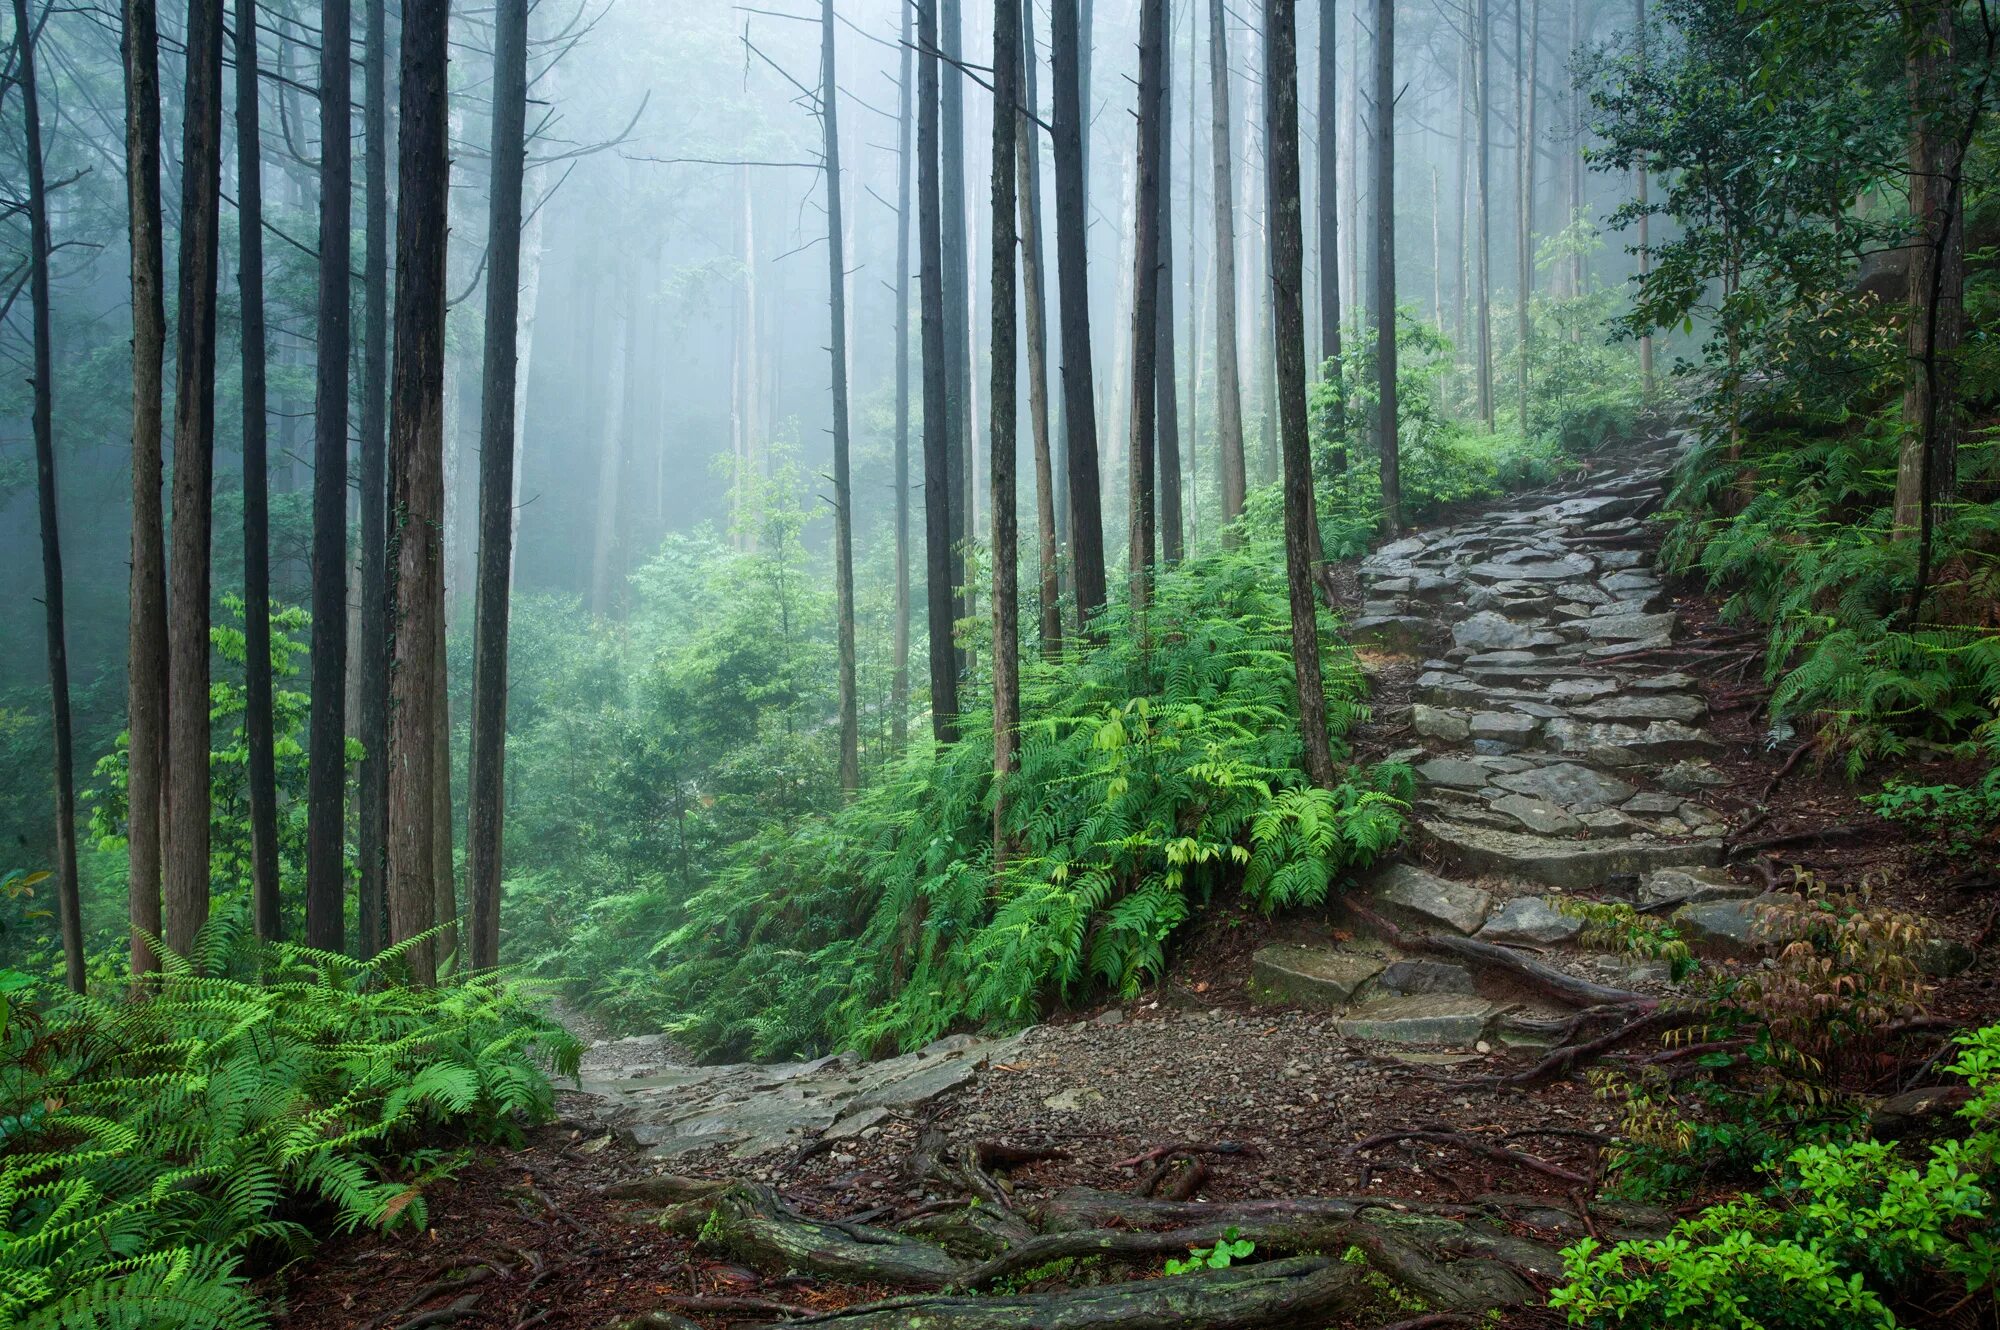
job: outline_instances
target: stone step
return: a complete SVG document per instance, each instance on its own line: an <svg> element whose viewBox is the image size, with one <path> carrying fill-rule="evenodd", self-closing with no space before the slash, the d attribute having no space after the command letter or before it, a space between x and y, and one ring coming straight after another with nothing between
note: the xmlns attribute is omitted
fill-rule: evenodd
<svg viewBox="0 0 2000 1330"><path fill-rule="evenodd" d="M1296 1006L1328 1011L1343 1010L1369 982L1386 969L1383 958L1362 952L1278 941L1260 948L1253 956L1250 989L1254 1000L1272 1005Z"/></svg>
<svg viewBox="0 0 2000 1330"><path fill-rule="evenodd" d="M1384 1043L1470 1047L1485 1039L1499 1020L1514 1008L1514 1004L1495 1003L1479 997L1458 994L1436 993L1404 996L1386 994L1363 1001L1339 1020L1339 1030L1344 1037Z"/></svg>
<svg viewBox="0 0 2000 1330"><path fill-rule="evenodd" d="M1440 819L1419 820L1420 833L1456 871L1526 881L1570 891L1591 890L1623 875L1641 876L1661 868L1714 867L1724 860L1721 840L1705 839L1679 842L1631 839L1577 841L1463 825Z"/></svg>

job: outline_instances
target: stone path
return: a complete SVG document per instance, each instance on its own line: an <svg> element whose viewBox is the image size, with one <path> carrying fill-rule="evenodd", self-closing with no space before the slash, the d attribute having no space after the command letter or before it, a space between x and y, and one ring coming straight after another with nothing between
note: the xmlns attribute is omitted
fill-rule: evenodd
<svg viewBox="0 0 2000 1330"><path fill-rule="evenodd" d="M1408 720L1421 745L1396 753L1420 778L1415 847L1365 885L1376 910L1402 925L1522 948L1583 977L1627 988L1661 988L1670 981L1666 965L1576 949L1585 923L1564 905L1582 897L1626 902L1671 916L1688 939L1717 952L1752 947L1756 891L1721 873L1723 817L1702 796L1725 779L1706 760L1718 749L1693 680L1639 654L1670 644L1676 623L1651 560L1645 517L1659 502L1679 445L1672 439L1523 506L1399 540L1360 565L1364 610L1350 627L1356 638L1426 657ZM1386 945L1364 940L1340 944L1276 943L1257 953L1253 989L1263 1000L1342 1011L1342 1033L1360 1039L1466 1045L1539 1042L1562 1013L1502 991L1465 965L1400 955ZM1446 877L1416 866L1418 858L1444 865Z"/></svg>

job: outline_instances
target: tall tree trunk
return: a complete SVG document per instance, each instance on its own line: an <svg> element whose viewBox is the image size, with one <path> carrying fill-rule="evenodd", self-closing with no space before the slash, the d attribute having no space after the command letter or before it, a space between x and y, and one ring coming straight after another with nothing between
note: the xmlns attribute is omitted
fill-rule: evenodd
<svg viewBox="0 0 2000 1330"><path fill-rule="evenodd" d="M1134 224L1131 411L1129 454L1129 567L1131 606L1136 613L1148 606L1156 556L1155 467L1157 381L1161 252L1160 241L1163 96L1164 92L1165 0L1140 0L1140 43ZM1167 392L1172 392L1169 367Z"/></svg>
<svg viewBox="0 0 2000 1330"><path fill-rule="evenodd" d="M1337 118L1338 97L1337 0L1318 0L1319 30L1317 61L1319 115L1318 120L1316 202L1320 280L1319 321L1325 368L1334 385L1331 426L1332 464L1336 471L1344 467L1345 402L1341 367L1343 363L1339 242L1339 184Z"/></svg>
<svg viewBox="0 0 2000 1330"><path fill-rule="evenodd" d="M1017 180L1022 164L1015 139L1023 122L1014 109L1020 102L1020 69L1022 62L1022 0L994 0L994 104L992 154L991 306L989 424L992 548L994 800L993 843L996 876L1005 867L1008 848L1004 831L1009 778L1013 770L1020 718L1016 484L1016 300L1015 271Z"/></svg>
<svg viewBox="0 0 2000 1330"><path fill-rule="evenodd" d="M1431 163L1432 275L1432 304L1433 321L1440 335L1445 335L1446 329L1443 288L1442 206L1440 172L1436 163Z"/></svg>
<svg viewBox="0 0 2000 1330"><path fill-rule="evenodd" d="M128 646L128 907L131 929L131 966L135 975L158 968L148 938L160 937L163 832L167 651L162 445L165 324L163 293L163 233L160 190L160 90L155 0L124 0L122 43L125 74L128 226L132 315L132 516Z"/></svg>
<svg viewBox="0 0 2000 1330"><path fill-rule="evenodd" d="M1292 624L1292 649L1308 778L1316 785L1329 789L1335 780L1322 679L1310 531L1317 524L1307 429L1303 294L1303 243L1299 172L1296 49L1293 0L1264 0L1265 100L1267 159L1266 187L1271 226L1270 262L1273 281L1276 376L1279 394L1287 577ZM1379 0L1379 8L1387 8L1392 0Z"/></svg>
<svg viewBox="0 0 2000 1330"><path fill-rule="evenodd" d="M1520 82L1517 100L1518 143L1517 148L1517 414L1519 430L1525 435L1529 429L1528 408L1532 327L1531 308L1534 280L1534 194L1537 97L1536 81L1539 49L1540 0L1532 0L1524 26L1521 9L1526 0L1517 0L1515 20L1515 59Z"/></svg>
<svg viewBox="0 0 2000 1330"><path fill-rule="evenodd" d="M896 755L901 755L908 739L909 666L911 624L909 467L910 403L910 293L913 130L913 12L910 4L903 4L901 27L898 130L897 237L895 278L896 318L896 415L894 449L894 630L891 689L891 745Z"/></svg>
<svg viewBox="0 0 2000 1330"><path fill-rule="evenodd" d="M1087 632L1091 618L1105 606L1106 591L1088 296L1088 266L1085 206L1084 122L1081 86L1078 0L1053 0L1051 27L1053 59L1053 128L1063 389L1068 436L1065 458L1071 507L1071 540L1079 631Z"/></svg>
<svg viewBox="0 0 2000 1330"><path fill-rule="evenodd" d="M1230 103L1230 75L1226 21L1226 0L1208 0L1211 97L1212 200L1215 220L1214 263L1216 298L1216 350L1217 418L1223 522L1226 526L1241 516L1247 492L1247 474L1244 447L1237 319L1236 238L1233 173L1234 149Z"/></svg>
<svg viewBox="0 0 2000 1330"><path fill-rule="evenodd" d="M261 152L257 42L258 20L255 0L237 0L235 36L239 235L239 285L242 326L242 425L247 774L250 822L253 915L258 936L275 941L281 934L269 601L266 327L263 272Z"/></svg>
<svg viewBox="0 0 2000 1330"><path fill-rule="evenodd" d="M1488 433L1494 429L1491 317L1491 266L1490 139L1492 107L1490 81L1490 23L1489 0L1474 0L1474 73L1476 90L1477 266L1476 404L1478 413Z"/></svg>
<svg viewBox="0 0 2000 1330"><path fill-rule="evenodd" d="M1379 446L1384 527L1393 538L1403 528L1403 504L1400 477L1397 365L1397 297L1395 236L1394 67L1394 0L1376 0L1375 73L1376 132L1375 137L1374 186L1377 200L1375 282L1377 352L1376 359Z"/></svg>
<svg viewBox="0 0 2000 1330"><path fill-rule="evenodd" d="M853 554L853 500L850 473L846 279L836 65L834 0L821 0L822 55L821 110L828 230L831 397L832 412L838 691L839 765L842 790L850 797L860 789L859 737ZM1011 163L1004 162L995 170L1004 175ZM1010 116L996 115L996 121L1011 121Z"/></svg>
<svg viewBox="0 0 2000 1330"><path fill-rule="evenodd" d="M366 0L367 27L364 80L365 204L362 389L359 450L359 510L361 607L357 730L364 750L358 773L356 822L358 867L357 916L361 956L373 957L388 936L386 891L388 690L389 636L387 513L388 275L388 165L390 153L387 106L388 45L386 0ZM492 255L487 298L500 278L500 256Z"/></svg>
<svg viewBox="0 0 2000 1330"><path fill-rule="evenodd" d="M970 274L966 219L963 74L958 63L962 54L960 0L939 0L941 68L941 251L943 263L949 483L951 487L951 552L950 573L955 619L971 614L964 545L974 538L971 439L972 431L969 288ZM957 670L962 674L970 668L966 651L956 651Z"/></svg>
<svg viewBox="0 0 2000 1330"><path fill-rule="evenodd" d="M1032 3L1020 6L1022 107L1016 128L1021 255L1029 398L1035 474L1039 568L1040 649L1045 658L1058 659L1062 646L1055 463L1051 442L1046 295L1043 241L1036 62Z"/></svg>
<svg viewBox="0 0 2000 1330"><path fill-rule="evenodd" d="M468 789L467 891L470 920L469 961L474 970L498 965L503 846L507 688L517 396L519 300L525 147L527 0L498 0L495 17L494 88L490 183L483 385L478 564L475 597L474 662Z"/></svg>
<svg viewBox="0 0 2000 1330"><path fill-rule="evenodd" d="M214 444L215 328L218 285L222 34L221 0L190 0L185 45L187 53L184 95L173 492L166 791L165 942L186 956L209 908L210 778L210 605Z"/></svg>
<svg viewBox="0 0 2000 1330"><path fill-rule="evenodd" d="M1908 250L1907 366L1903 398L1903 430L1892 515L1898 539L1924 535L1935 520L1935 503L1955 490L1957 438L1957 351L1962 338L1965 259L1963 194L1959 182L1963 166L1939 108L1951 103L1941 92L1953 75L1954 35L1951 5L1937 1L1911 4L1905 19L1912 29L1912 50L1906 62L1910 108L1909 205L1913 234Z"/></svg>
<svg viewBox="0 0 2000 1330"><path fill-rule="evenodd" d="M1158 205L1158 240L1155 380L1157 392L1157 468L1159 525L1163 559L1177 564L1184 555L1181 431L1178 397L1174 281L1174 234L1172 222L1172 63L1170 35L1163 32L1161 42L1156 165Z"/></svg>
<svg viewBox="0 0 2000 1330"><path fill-rule="evenodd" d="M1651 272L1649 193L1649 173L1645 156L1642 152L1634 160L1634 189L1638 207L1637 230L1637 259L1639 277L1642 283ZM1640 352L1642 387L1645 398L1651 400L1655 391L1654 344L1648 332L1640 338ZM1635 0L1635 41L1639 63L1643 68L1647 59L1647 0Z"/></svg>
<svg viewBox="0 0 2000 1330"><path fill-rule="evenodd" d="M448 175L446 84L448 10L446 0L405 0L402 42L394 354L391 394L391 462L396 545L389 764L390 836L386 868L392 943L427 933L435 921L434 853L436 674L443 606L442 491L442 425ZM413 981L429 985L436 977L434 946L428 941L411 948L406 961Z"/></svg>
<svg viewBox="0 0 2000 1330"><path fill-rule="evenodd" d="M351 135L350 0L325 0L321 13L320 110L322 133L313 512L310 748L308 776L306 931L308 946L339 951L344 943L344 791L346 774L344 711L347 587L347 478L350 302Z"/></svg>
<svg viewBox="0 0 2000 1330"><path fill-rule="evenodd" d="M590 606L593 614L603 617L614 611L612 580L624 480L623 469L626 446L626 422L634 335L631 316L631 292L627 281L614 277L609 299L613 307L609 331L611 374L604 396L606 418L601 432L590 570Z"/></svg>
<svg viewBox="0 0 2000 1330"><path fill-rule="evenodd" d="M54 451L52 403L53 360L48 259L51 252L36 64L36 38L25 0L12 0L16 30L16 77L22 88L30 236L29 271L34 372L32 414L43 569L47 653L53 721L57 910L67 983L74 992L83 993L86 984L75 829L72 733L62 566Z"/></svg>
<svg viewBox="0 0 2000 1330"><path fill-rule="evenodd" d="M446 639L446 615L442 613L436 619L432 683L436 719L433 727L432 774L431 866L435 922L443 927L432 947L440 971L456 951L458 943L458 917L454 860L451 730Z"/></svg>
<svg viewBox="0 0 2000 1330"><path fill-rule="evenodd" d="M939 167L940 139L937 0L914 0L918 51L918 172L927 610L933 739L941 745L957 739L959 659L954 645L955 589L952 515L955 473L952 468Z"/></svg>

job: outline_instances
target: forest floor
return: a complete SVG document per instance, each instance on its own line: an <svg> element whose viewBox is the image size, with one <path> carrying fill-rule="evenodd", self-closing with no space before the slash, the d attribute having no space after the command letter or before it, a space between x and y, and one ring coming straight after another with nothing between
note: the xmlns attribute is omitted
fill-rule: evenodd
<svg viewBox="0 0 2000 1330"><path fill-rule="evenodd" d="M455 1176L431 1188L425 1232L341 1237L274 1281L288 1330L603 1327L655 1310L714 1326L825 1311L888 1295L890 1287L734 1263L653 1221L662 1198L644 1183L658 1174L766 1183L798 1215L885 1225L939 1208L939 1143L1002 1143L1019 1156L990 1166L1007 1177L1004 1203L1024 1211L1080 1188L1227 1204L1260 1198L1376 1197L1393 1207L1493 1205L1492 1197L1535 1198L1589 1228L1667 1219L1598 1201L1618 1112L1575 1074L1519 1080L1542 1051L1494 1039L1386 1043L1350 1037L1347 1012L1253 1001L1255 956L1272 941L1345 947L1372 922L1334 907L1311 918L1273 920L1218 903L1182 938L1165 980L1131 1001L1059 1015L1013 1040L941 1046L930 1059L902 1060L893 1079L848 1059L789 1068L693 1070L662 1037L596 1040L586 1061L585 1092L564 1094L560 1122L531 1132L521 1149L476 1149ZM1789 880L1794 865L1922 916L1932 932L1976 953L1971 967L1938 982L1932 1012L1969 1025L2000 1015L2000 969L1986 945L2000 902L1980 869L1946 866L1860 803L1862 789L1772 743L1761 707L1762 640L1720 621L1717 600L1700 587L1668 584L1656 608L1675 617L1672 650L1632 669L1685 672L1703 700L1715 778L1702 794L1740 844L1787 836L1764 853L1732 854L1735 878L1752 885ZM1364 759L1406 750L1431 648L1369 654L1376 719L1355 737ZM647 1131L647 1095L664 1104L722 1104L735 1114L782 1110L749 1142L682 1116L669 1128ZM1557 1247L1578 1235L1540 1228L1531 1202L1501 1201L1502 1232ZM1516 1307L1509 1325L1554 1324L1549 1312ZM1351 574L1333 580L1364 616L1361 585ZM1515 1264L1535 1291L1546 1291L1550 1270ZM1395 1316L1321 1317L1316 1323L1379 1323ZM1920 784L1964 775L1933 764ZM1437 867L1433 850L1409 852Z"/></svg>

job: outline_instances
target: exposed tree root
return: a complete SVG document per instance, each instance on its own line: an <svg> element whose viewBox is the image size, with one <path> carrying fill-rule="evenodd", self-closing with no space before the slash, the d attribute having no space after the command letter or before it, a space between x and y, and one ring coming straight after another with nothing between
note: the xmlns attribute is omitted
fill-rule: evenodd
<svg viewBox="0 0 2000 1330"><path fill-rule="evenodd" d="M1432 1130L1409 1130L1375 1135L1349 1145L1344 1153L1348 1158L1384 1146L1406 1141L1445 1146L1477 1154L1494 1161L1525 1169L1574 1187L1590 1187L1591 1180L1570 1170L1472 1133Z"/></svg>
<svg viewBox="0 0 2000 1330"><path fill-rule="evenodd" d="M1597 1038L1556 1048L1531 1067L1508 1075L1491 1078L1485 1083L1518 1087L1532 1086L1579 1069L1636 1039L1695 1022L1696 1015L1667 1008L1655 1008Z"/></svg>
<svg viewBox="0 0 2000 1330"><path fill-rule="evenodd" d="M960 1262L939 1246L866 1225L808 1219L787 1208L767 1186L738 1182L711 1196L663 1212L662 1224L749 1265L784 1270L798 1270L845 1280L921 1288L939 1288L951 1283L961 1269Z"/></svg>
<svg viewBox="0 0 2000 1330"><path fill-rule="evenodd" d="M1659 999L1647 994L1604 986L1574 976L1506 947L1468 937L1405 930L1350 898L1346 903L1348 910L1389 943L1402 948L1449 956L1498 973L1515 982L1572 1006L1655 1007Z"/></svg>

